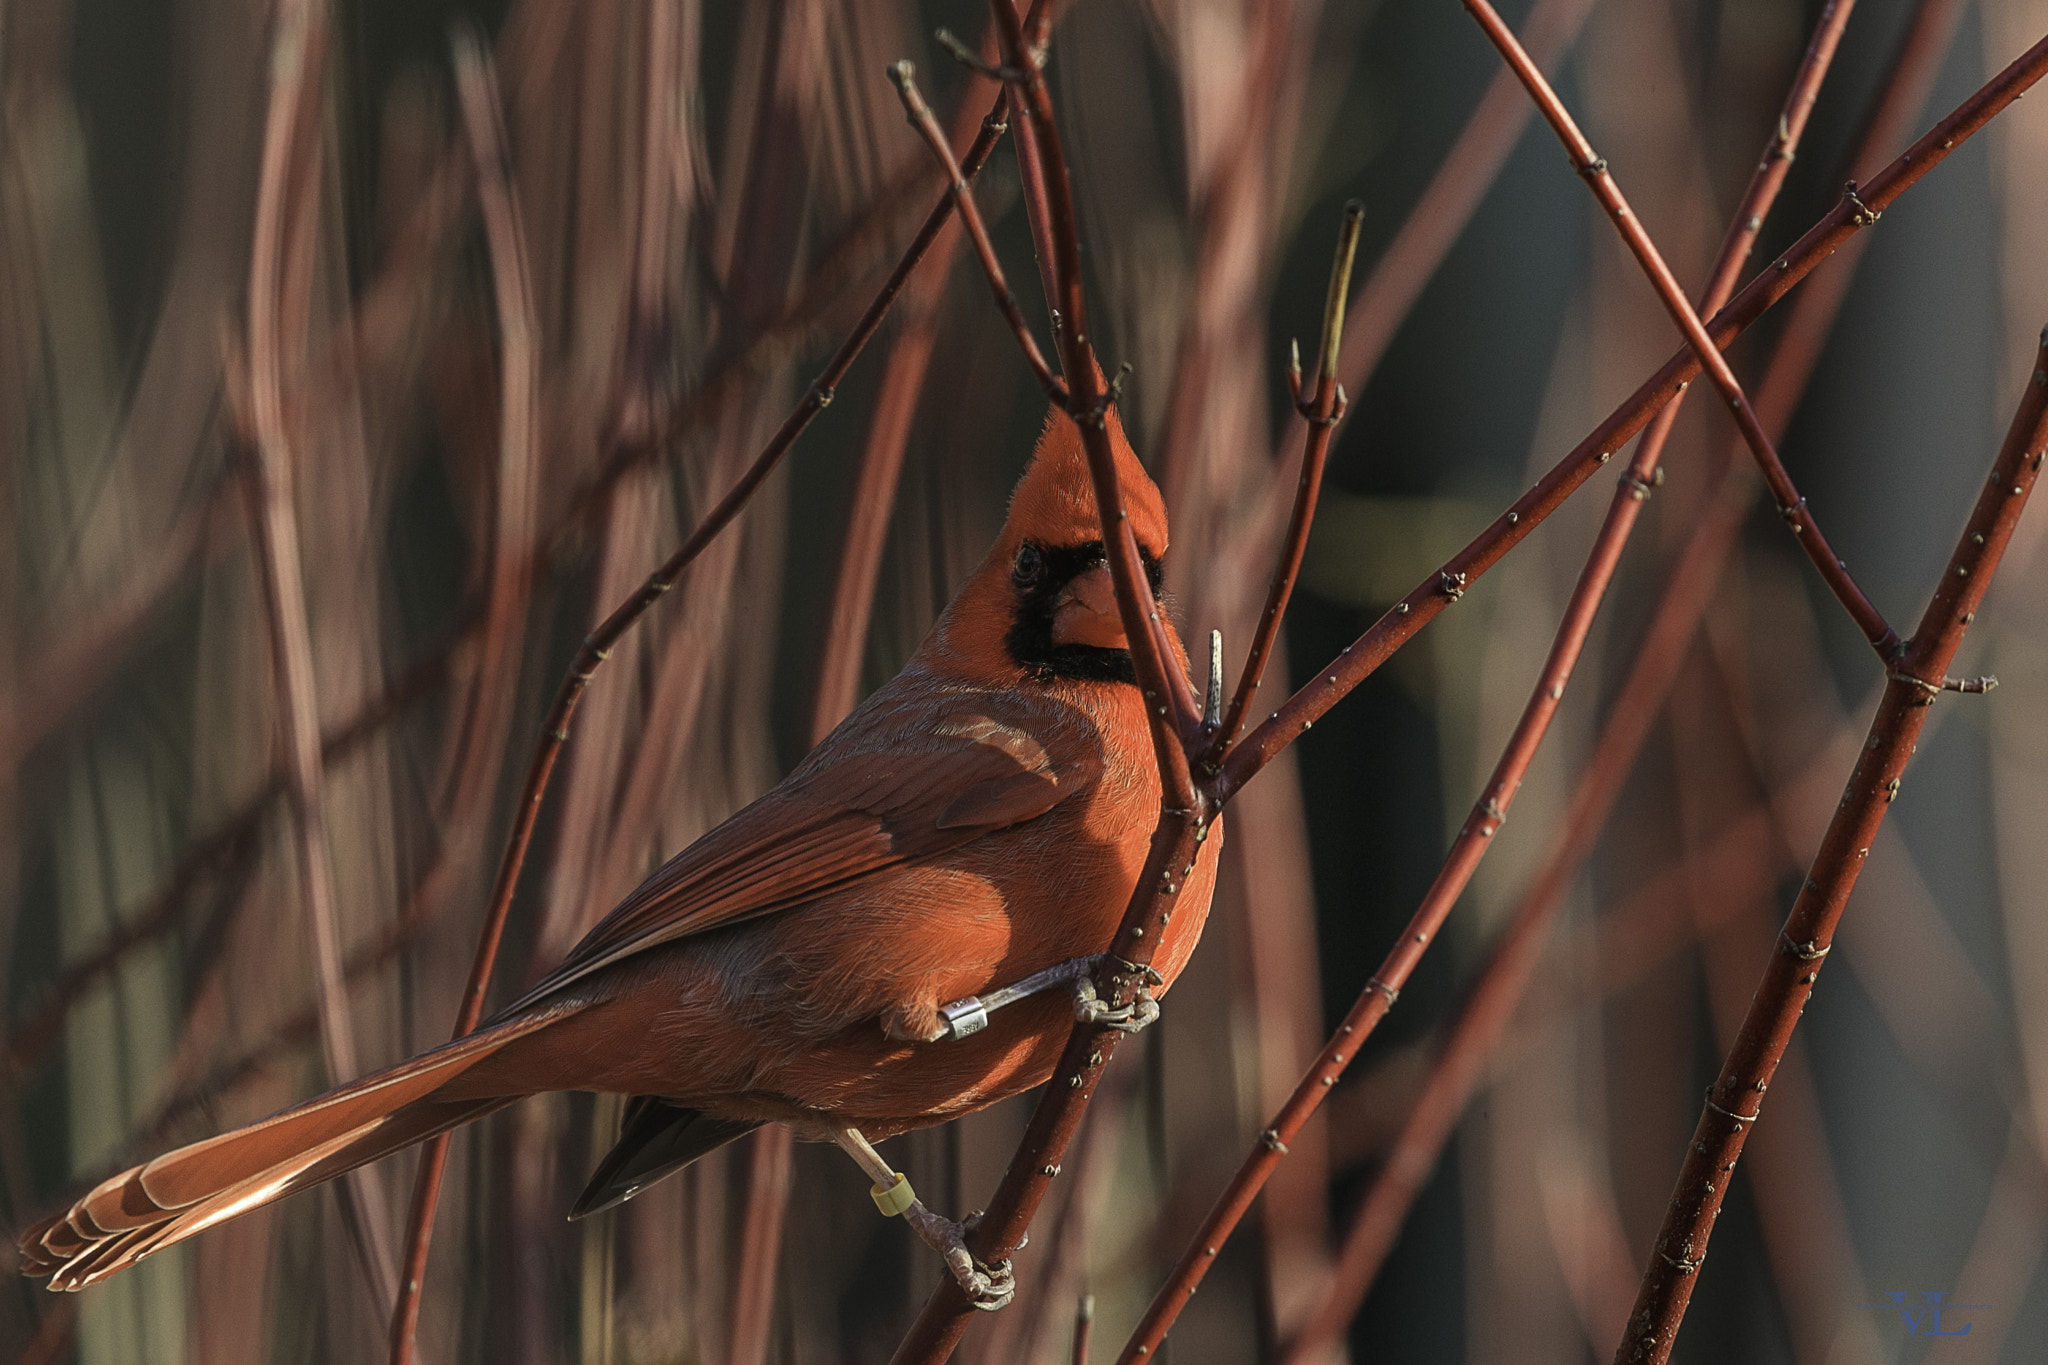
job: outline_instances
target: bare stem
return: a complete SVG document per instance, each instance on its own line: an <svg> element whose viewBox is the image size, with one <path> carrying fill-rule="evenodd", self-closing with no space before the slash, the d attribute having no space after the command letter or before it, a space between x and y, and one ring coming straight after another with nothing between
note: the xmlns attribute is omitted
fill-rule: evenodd
<svg viewBox="0 0 2048 1365"><path fill-rule="evenodd" d="M1823 536L1737 380L1609 172L1605 159L1598 156L1541 72L1487 0L1461 0L1519 78L1567 150L1572 163L1609 216L1726 403L1779 504L1779 510L1832 591L1883 661L1890 661L1899 649L1899 638L1855 582ZM1873 223L1880 214L1859 202L1853 181L1844 201L1856 205L1861 222Z"/></svg>
<svg viewBox="0 0 2048 1365"><path fill-rule="evenodd" d="M1888 808L1898 795L1914 745L2038 477L2048 439L2048 331L2018 409L1966 526L1906 650L1887 672L1888 684L1842 797L1766 966L1734 1045L1707 1097L1615 1360L1617 1365L1662 1365L1668 1358L1706 1254L1709 1238L1748 1135L1833 943L1838 923Z"/></svg>
<svg viewBox="0 0 2048 1365"><path fill-rule="evenodd" d="M539 376L536 321L525 240L508 170L499 90L489 58L473 34L459 29L453 45L455 73L464 125L476 164L477 190L492 273L501 342L500 499L485 613L484 644L479 665L479 687L490 687L497 671L511 666L506 656L510 617L525 599L525 563L537 470L536 432ZM424 1145L409 1207L404 1262L388 1330L392 1365L405 1365L413 1356L435 1208L452 1136L443 1132ZM466 1007L455 1036L475 1028Z"/></svg>
<svg viewBox="0 0 2048 1365"><path fill-rule="evenodd" d="M1269 718L1249 732L1227 761L1217 784L1216 799L1225 799L1367 677L1553 511L1699 373L1700 359L1688 346L1680 350L1477 538L1396 604ZM1858 205L1843 200L1704 325L1709 335L1725 346L1868 223L1870 210L1882 211L2048 72L2048 38L2043 39L1975 92L1861 188Z"/></svg>
<svg viewBox="0 0 2048 1365"><path fill-rule="evenodd" d="M913 64L904 59L889 67L889 75L896 85L909 122L926 143L948 177L950 195L990 285L997 307L1016 339L1035 377L1051 403L1065 409L1069 402L1066 386L1052 373L1029 328L997 258L971 188L951 150L948 139L915 84Z"/></svg>
<svg viewBox="0 0 2048 1365"><path fill-rule="evenodd" d="M1317 387L1312 401L1299 392L1299 373L1293 375L1295 403L1308 428L1293 509L1264 606L1238 686L1203 763L1212 771L1222 763L1240 730L1246 712L1260 684L1305 554L1333 430L1345 407L1344 392L1337 375L1349 282L1363 219L1363 205L1353 199L1346 208L1328 284L1317 364Z"/></svg>

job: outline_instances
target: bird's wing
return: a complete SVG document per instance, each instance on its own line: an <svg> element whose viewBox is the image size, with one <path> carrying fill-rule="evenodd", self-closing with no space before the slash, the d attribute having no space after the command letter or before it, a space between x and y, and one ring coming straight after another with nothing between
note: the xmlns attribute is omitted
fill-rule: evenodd
<svg viewBox="0 0 2048 1365"><path fill-rule="evenodd" d="M931 698L898 700L880 694L820 747L787 780L673 857L599 922L554 971L505 1012L520 1010L623 958L705 930L776 911L852 885L889 868L945 852L990 831L1031 820L1092 785L1103 771L1099 748L1083 722L1018 713L1020 704L995 695L932 703Z"/></svg>

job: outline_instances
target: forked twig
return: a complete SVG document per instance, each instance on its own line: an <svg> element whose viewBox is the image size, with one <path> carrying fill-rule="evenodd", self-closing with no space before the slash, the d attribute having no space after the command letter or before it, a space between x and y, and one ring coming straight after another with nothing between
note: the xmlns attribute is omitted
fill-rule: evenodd
<svg viewBox="0 0 2048 1365"><path fill-rule="evenodd" d="M1225 759L1240 730L1246 712L1260 684L1306 551L1333 429L1343 415L1347 400L1337 375L1352 267L1363 219L1363 205L1354 199L1346 205L1341 233L1327 288L1313 399L1301 391L1298 356L1292 373L1293 399L1308 427L1293 509L1263 609L1237 688L1202 761L1212 774Z"/></svg>
<svg viewBox="0 0 2048 1365"><path fill-rule="evenodd" d="M932 151L948 178L951 197L989 284L999 311L1016 339L1035 378L1051 403L1065 410L1070 404L1066 386L1052 373L1029 328L994 251L970 185L953 154L947 138L914 82L914 66L905 59L890 66L888 74L897 88L909 122Z"/></svg>
<svg viewBox="0 0 2048 1365"><path fill-rule="evenodd" d="M1250 731L1230 756L1218 781L1217 797L1224 800L1369 675L1554 511L1701 370L1698 356L1688 347L1681 349L1478 537L1397 603L1270 717ZM1861 188L1861 209L1843 200L1704 325L1709 336L1725 346L1869 222L1869 211L1881 212L2048 72L2048 38L2044 38L1976 91Z"/></svg>
<svg viewBox="0 0 2048 1365"><path fill-rule="evenodd" d="M1660 1365L1668 1358L1706 1253L1707 1244L1752 1124L1760 1117L1765 1092L1812 992L1872 842L1900 786L1920 731L2039 474L2048 437L2048 330L2044 332L2033 370L2002 448L1908 647L1893 668L1869 734L1756 990L1739 1035L1706 1099L1617 1355L1615 1365Z"/></svg>
<svg viewBox="0 0 2048 1365"><path fill-rule="evenodd" d="M1290 1355L1305 1356L1355 1312L1357 1299L1378 1273L1422 1181L1433 1167L1532 976L1552 917L1599 834L1670 687L1753 497L1739 467L1739 448L1724 455L1699 501L1694 524L1576 786L1553 851L1522 897L1440 1049L1428 1081L1353 1220L1327 1308L1310 1321ZM1757 409L1768 427L1782 430L1812 370L1862 239L1855 239L1823 284L1807 289L1796 299L1758 395ZM1713 278L1723 278L1733 251L1747 250L1765 178L1781 181L1812 98L1805 84L1847 18L1847 4L1821 18L1780 125L1733 221ZM1923 3L1851 164L1872 144L1896 138L1895 122L1920 103L1943 45L1930 36L1949 0ZM1644 434L1643 448L1662 443L1678 404L1673 402Z"/></svg>
<svg viewBox="0 0 2048 1365"><path fill-rule="evenodd" d="M1779 503L1779 509L1826 582L1881 658L1889 663L1899 648L1898 637L1853 579L1824 538L1739 383L1615 182L1604 159L1598 156L1544 76L1487 0L1460 0L1517 75L1565 147L1573 165L1600 202L1735 417L1736 423ZM1858 225L1874 223L1881 213L1860 201L1852 181L1844 201L1855 206ZM1747 225L1738 219L1738 232Z"/></svg>

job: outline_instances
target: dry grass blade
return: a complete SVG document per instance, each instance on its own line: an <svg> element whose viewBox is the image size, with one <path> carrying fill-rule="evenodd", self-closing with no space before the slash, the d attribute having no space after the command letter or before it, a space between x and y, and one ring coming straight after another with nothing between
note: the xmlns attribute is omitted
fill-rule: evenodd
<svg viewBox="0 0 2048 1365"><path fill-rule="evenodd" d="M323 1049L331 1082L352 1080L359 1072L344 972L325 822L319 707L294 494L293 449L285 411L283 309L285 233L310 215L289 200L291 179L307 174L292 155L303 126L310 54L321 49L326 16L310 0L285 0L278 7L251 265L247 343L249 365L248 418L253 448L250 493L283 739L283 758L292 807L297 874L311 943ZM378 1301L391 1302L394 1292L393 1254L376 1178L362 1172L342 1185L342 1205Z"/></svg>

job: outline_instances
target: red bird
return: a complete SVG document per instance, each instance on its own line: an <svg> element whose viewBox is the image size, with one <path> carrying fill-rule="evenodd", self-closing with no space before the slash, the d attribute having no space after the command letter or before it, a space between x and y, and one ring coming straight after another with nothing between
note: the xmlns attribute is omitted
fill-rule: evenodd
<svg viewBox="0 0 2048 1365"><path fill-rule="evenodd" d="M981 1306L997 1307L1009 1296L1008 1274L972 1263L957 1224L927 1212L868 1142L959 1117L1046 1081L1076 1014L1137 1028L1157 1007L1116 1014L1092 998L1083 960L1107 950L1145 859L1161 793L1142 703L1117 610L1077 427L1055 412L1015 493L1000 537L901 672L856 709L780 784L666 863L603 919L543 981L473 1034L241 1129L169 1153L101 1183L67 1211L20 1234L23 1272L74 1291L214 1225L543 1091L584 1090L632 1095L618 1146L601 1162L572 1217L606 1208L762 1123L789 1123L803 1139L837 1141L871 1174L882 1211L904 1214ZM1206 919L1222 839L1212 826L1154 962L1163 991L1187 961ZM1155 590L1168 537L1162 501L1109 414L1124 500ZM1169 624L1175 667L1187 661Z"/></svg>

